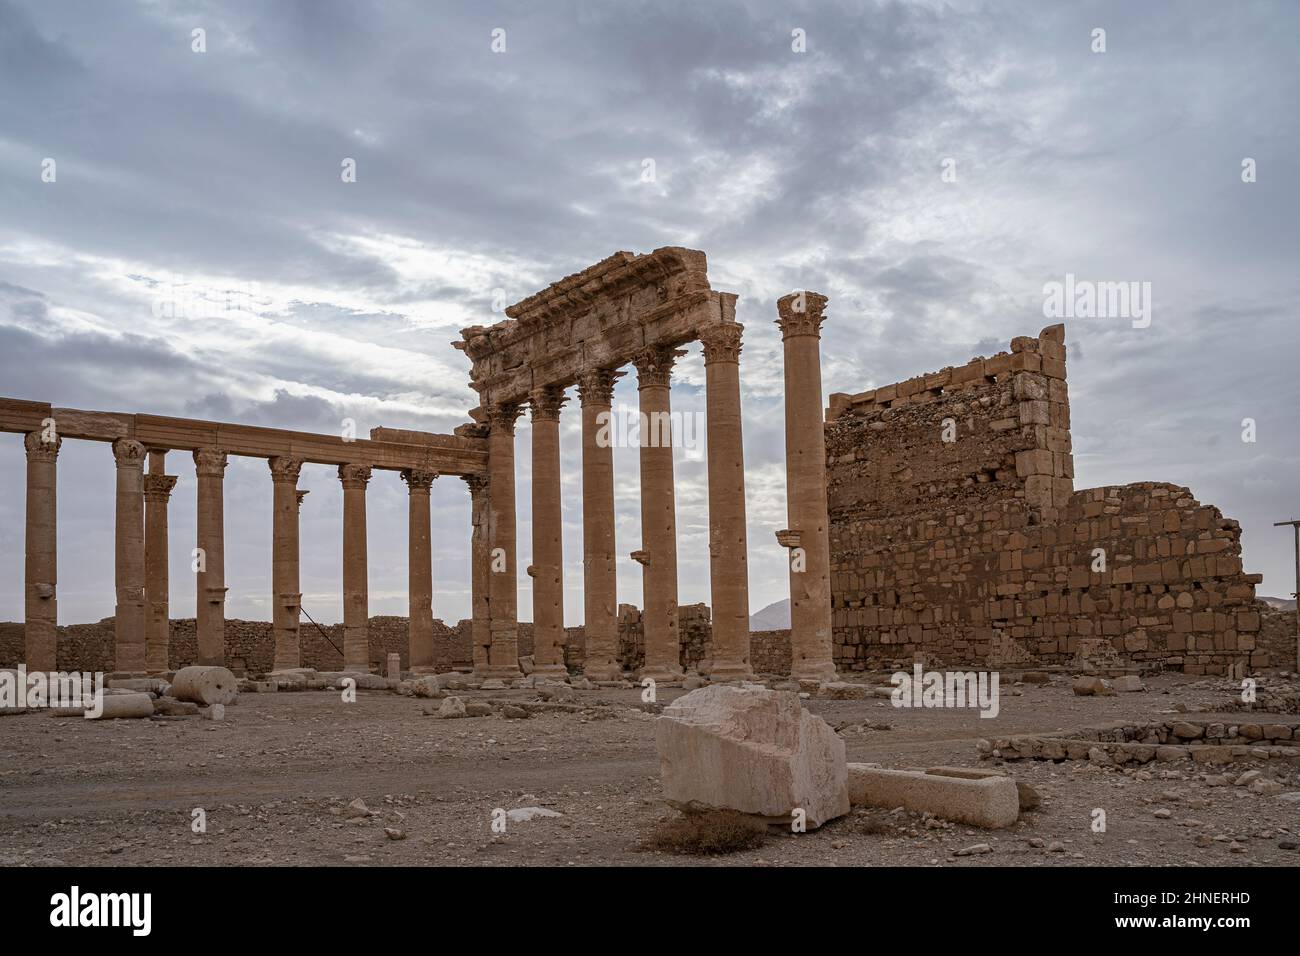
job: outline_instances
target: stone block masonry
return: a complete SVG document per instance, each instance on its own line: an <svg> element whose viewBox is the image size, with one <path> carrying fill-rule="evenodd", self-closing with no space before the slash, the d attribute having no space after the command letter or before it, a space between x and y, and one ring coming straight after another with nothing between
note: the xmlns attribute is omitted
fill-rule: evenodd
<svg viewBox="0 0 1300 956"><path fill-rule="evenodd" d="M1151 482L1075 491L1063 325L1011 341L1011 351L856 395L832 394L826 425L834 655L842 670L909 665L918 658L934 664L997 666L1032 662L1069 664L1083 641L1106 639L1124 663L1139 667L1167 667L1195 674L1225 674L1268 664L1267 653L1255 647L1260 620L1253 590L1261 578L1243 573L1239 525L1177 485Z"/></svg>

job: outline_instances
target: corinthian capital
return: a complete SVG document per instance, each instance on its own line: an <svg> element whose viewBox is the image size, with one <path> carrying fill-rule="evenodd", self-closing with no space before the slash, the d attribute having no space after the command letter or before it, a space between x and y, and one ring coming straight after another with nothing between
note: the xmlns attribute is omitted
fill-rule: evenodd
<svg viewBox="0 0 1300 956"><path fill-rule="evenodd" d="M403 469L400 473L401 479L407 483L410 494L422 493L426 494L430 491L432 483L439 477L439 473L435 471L418 469Z"/></svg>
<svg viewBox="0 0 1300 956"><path fill-rule="evenodd" d="M533 389L530 396L531 420L536 421L559 421L562 406L567 402L567 396L563 387L557 386L545 386Z"/></svg>
<svg viewBox="0 0 1300 956"><path fill-rule="evenodd" d="M118 467L138 467L142 468L148 451L143 444L132 439L117 439L112 444L112 450Z"/></svg>
<svg viewBox="0 0 1300 956"><path fill-rule="evenodd" d="M62 439L56 435L53 441L46 441L44 432L34 431L25 435L24 444L28 460L39 462L56 462Z"/></svg>
<svg viewBox="0 0 1300 956"><path fill-rule="evenodd" d="M278 456L267 460L273 483L286 482L296 485L304 461L287 457Z"/></svg>
<svg viewBox="0 0 1300 956"><path fill-rule="evenodd" d="M743 324L732 322L726 322L710 326L703 330L699 337L703 347L704 360L706 365L716 362L737 363L742 347Z"/></svg>
<svg viewBox="0 0 1300 956"><path fill-rule="evenodd" d="M226 453L222 449L212 448L201 448L193 451L193 459L195 463L197 474L212 477L222 477L228 461Z"/></svg>
<svg viewBox="0 0 1300 956"><path fill-rule="evenodd" d="M638 388L661 386L666 388L669 384L673 367L677 358L685 354L685 351L666 346L650 346L641 350L633 357L632 361L638 372Z"/></svg>
<svg viewBox="0 0 1300 956"><path fill-rule="evenodd" d="M344 489L359 489L364 491L371 477L372 469L369 465L351 463L338 465L338 474Z"/></svg>
<svg viewBox="0 0 1300 956"><path fill-rule="evenodd" d="M516 422L523 410L520 404L509 402L490 403L485 409L490 429L494 432L501 430L508 434L513 434Z"/></svg>
<svg viewBox="0 0 1300 956"><path fill-rule="evenodd" d="M777 303L780 318L776 322L783 332L783 339L801 335L820 336L820 326L824 319L823 313L828 301L827 297L819 293L808 291L800 291L780 298Z"/></svg>
<svg viewBox="0 0 1300 956"><path fill-rule="evenodd" d="M612 369L592 368L581 372L578 381L578 391L582 405L611 406L615 382L625 373Z"/></svg>
<svg viewBox="0 0 1300 956"><path fill-rule="evenodd" d="M144 496L146 500L163 502L167 501L177 481L177 476L154 473L145 475L143 481Z"/></svg>

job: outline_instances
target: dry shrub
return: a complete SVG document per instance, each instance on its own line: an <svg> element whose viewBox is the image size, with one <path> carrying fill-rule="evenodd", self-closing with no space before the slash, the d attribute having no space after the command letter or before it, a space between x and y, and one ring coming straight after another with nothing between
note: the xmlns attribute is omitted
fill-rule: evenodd
<svg viewBox="0 0 1300 956"><path fill-rule="evenodd" d="M641 849L679 854L704 855L720 855L758 848L763 845L767 835L767 825L761 820L733 811L708 811L682 814L656 824L642 838Z"/></svg>

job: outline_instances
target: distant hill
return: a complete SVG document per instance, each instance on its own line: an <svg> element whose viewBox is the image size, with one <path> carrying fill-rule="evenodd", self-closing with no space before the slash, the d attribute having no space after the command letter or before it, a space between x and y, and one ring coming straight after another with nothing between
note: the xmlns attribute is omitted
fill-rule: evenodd
<svg viewBox="0 0 1300 956"><path fill-rule="evenodd" d="M1263 601L1273 607L1280 610L1289 611L1295 610L1297 602L1293 599L1288 599L1266 596L1257 596L1257 599Z"/></svg>
<svg viewBox="0 0 1300 956"><path fill-rule="evenodd" d="M751 631L788 629L790 625L790 603L788 598L771 604L750 616L749 626Z"/></svg>

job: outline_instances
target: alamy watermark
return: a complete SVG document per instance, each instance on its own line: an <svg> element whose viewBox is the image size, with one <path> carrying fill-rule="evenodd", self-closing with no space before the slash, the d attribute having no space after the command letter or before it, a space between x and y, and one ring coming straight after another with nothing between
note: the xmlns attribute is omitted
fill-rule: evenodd
<svg viewBox="0 0 1300 956"><path fill-rule="evenodd" d="M1043 315L1048 319L1083 318L1131 318L1133 328L1148 328L1152 319L1152 284L1148 281L1110 281L1100 282L1076 279L1073 273L1067 273L1064 282L1050 281L1043 285Z"/></svg>
<svg viewBox="0 0 1300 956"><path fill-rule="evenodd" d="M921 663L916 663L912 674L902 671L895 672L890 679L895 688L891 694L891 703L896 707L953 708L979 708L981 718L995 718L999 712L1000 676L998 672L943 672L933 671L923 672Z"/></svg>
<svg viewBox="0 0 1300 956"><path fill-rule="evenodd" d="M703 412L641 412L628 406L619 405L608 411L597 414L597 445L602 448L613 447L623 448L638 447L678 447L698 454L703 448L705 425Z"/></svg>
<svg viewBox="0 0 1300 956"><path fill-rule="evenodd" d="M69 707L85 709L85 717L93 720L103 714L104 676L102 672L28 672L24 664L15 669L0 670L0 709L28 708L32 709Z"/></svg>

